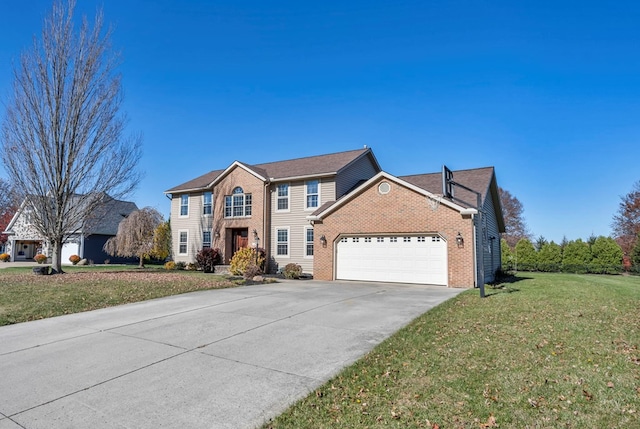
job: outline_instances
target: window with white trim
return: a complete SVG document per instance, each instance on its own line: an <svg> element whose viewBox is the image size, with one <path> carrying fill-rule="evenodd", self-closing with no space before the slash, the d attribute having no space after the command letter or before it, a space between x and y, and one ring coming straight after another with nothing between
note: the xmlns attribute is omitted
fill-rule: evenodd
<svg viewBox="0 0 640 429"><path fill-rule="evenodd" d="M305 207L306 209L310 209L317 208L319 205L320 198L319 193L319 180L313 180L305 182L305 196L306 200Z"/></svg>
<svg viewBox="0 0 640 429"><path fill-rule="evenodd" d="M179 251L178 253L183 255L187 254L188 246L188 231L179 231Z"/></svg>
<svg viewBox="0 0 640 429"><path fill-rule="evenodd" d="M372 241L371 238L372 237L365 237L365 241L366 243L370 243Z"/></svg>
<svg viewBox="0 0 640 429"><path fill-rule="evenodd" d="M397 237L390 237L390 242L394 243L397 242Z"/></svg>
<svg viewBox="0 0 640 429"><path fill-rule="evenodd" d="M377 237L377 242L384 242L384 237Z"/></svg>
<svg viewBox="0 0 640 429"><path fill-rule="evenodd" d="M203 232L203 240L202 247L203 249L207 248L211 248L211 236L212 238L211 232L210 230L206 230L204 231Z"/></svg>
<svg viewBox="0 0 640 429"><path fill-rule="evenodd" d="M184 217L188 216L189 212L189 194L185 194L180 196L180 217Z"/></svg>
<svg viewBox="0 0 640 429"><path fill-rule="evenodd" d="M252 194L248 193L246 195L241 187L235 187L231 195L225 196L225 217L247 217L252 215Z"/></svg>
<svg viewBox="0 0 640 429"><path fill-rule="evenodd" d="M208 215L212 215L212 192L205 192L203 195L203 215L207 216Z"/></svg>
<svg viewBox="0 0 640 429"><path fill-rule="evenodd" d="M276 234L277 241L276 245L277 253L276 251L277 256L289 256L289 228L283 228L281 229L277 229Z"/></svg>
<svg viewBox="0 0 640 429"><path fill-rule="evenodd" d="M305 238L305 251L304 256L307 257L313 257L314 255L314 231L313 227L305 227L305 232L304 230Z"/></svg>
<svg viewBox="0 0 640 429"><path fill-rule="evenodd" d="M276 189L277 195L277 203L276 205L277 211L289 211L289 184L279 184Z"/></svg>

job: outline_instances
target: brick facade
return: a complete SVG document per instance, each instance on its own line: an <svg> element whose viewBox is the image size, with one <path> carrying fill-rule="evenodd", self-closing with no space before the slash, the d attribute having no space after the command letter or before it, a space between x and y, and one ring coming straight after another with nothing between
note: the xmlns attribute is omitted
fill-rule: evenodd
<svg viewBox="0 0 640 429"><path fill-rule="evenodd" d="M472 287L474 282L473 219L468 215L463 215L457 210L441 203L435 212L431 207L426 196L387 178L380 178L347 202L314 224L315 235L314 278L324 280L334 280L335 264L335 247L342 234L438 234L447 242L448 263L448 286L453 287ZM392 185L388 194L381 194L377 188L383 180ZM455 238L459 231L465 241L463 247L458 247ZM323 234L327 241L326 247L321 245L319 239Z"/></svg>

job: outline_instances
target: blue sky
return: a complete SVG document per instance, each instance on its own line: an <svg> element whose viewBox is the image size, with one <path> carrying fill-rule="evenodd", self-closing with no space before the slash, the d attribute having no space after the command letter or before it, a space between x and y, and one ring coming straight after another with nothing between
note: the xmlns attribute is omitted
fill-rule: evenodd
<svg viewBox="0 0 640 429"><path fill-rule="evenodd" d="M167 216L170 205L162 191L237 160L253 164L371 146L383 169L396 176L440 171L443 164L454 170L495 165L499 185L513 193L524 205L524 215L532 234L556 241L610 234L610 223L621 198L640 177L638 168L640 132L640 2L551 1L326 1L320 2L262 1L79 0L77 11L92 16L102 4L106 21L114 25L113 46L122 52L122 76L130 131L144 133L144 156L140 167L146 175L132 199L140 206L154 206ZM11 65L39 31L51 5L49 1L4 2L0 8L0 97L8 92L11 82Z"/></svg>

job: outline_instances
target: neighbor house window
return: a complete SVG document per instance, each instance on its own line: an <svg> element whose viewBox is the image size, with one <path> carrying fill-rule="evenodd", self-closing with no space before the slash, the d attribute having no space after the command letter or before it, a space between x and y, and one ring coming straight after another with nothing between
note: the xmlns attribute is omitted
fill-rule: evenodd
<svg viewBox="0 0 640 429"><path fill-rule="evenodd" d="M180 196L180 216L188 216L189 204L189 196L190 195L186 194Z"/></svg>
<svg viewBox="0 0 640 429"><path fill-rule="evenodd" d="M211 215L212 213L212 192L205 192L203 195L203 215Z"/></svg>
<svg viewBox="0 0 640 429"><path fill-rule="evenodd" d="M203 231L203 246L202 244L203 249L207 248L211 248L211 231Z"/></svg>
<svg viewBox="0 0 640 429"><path fill-rule="evenodd" d="M305 182L306 207L307 209L312 208L317 208L319 205L319 180L309 181Z"/></svg>
<svg viewBox="0 0 640 429"><path fill-rule="evenodd" d="M289 256L289 229L277 229L276 235L277 239L277 256Z"/></svg>
<svg viewBox="0 0 640 429"><path fill-rule="evenodd" d="M225 196L225 217L242 217L251 216L252 212L252 194L245 194L241 187L236 187L230 195Z"/></svg>
<svg viewBox="0 0 640 429"><path fill-rule="evenodd" d="M180 231L179 234L179 254L187 254L188 244L188 232L186 231Z"/></svg>
<svg viewBox="0 0 640 429"><path fill-rule="evenodd" d="M309 257L313 257L314 253L314 229L311 227L306 227L304 233L305 231L305 252L304 256Z"/></svg>
<svg viewBox="0 0 640 429"><path fill-rule="evenodd" d="M281 184L277 186L277 211L285 211L289 210L289 184Z"/></svg>

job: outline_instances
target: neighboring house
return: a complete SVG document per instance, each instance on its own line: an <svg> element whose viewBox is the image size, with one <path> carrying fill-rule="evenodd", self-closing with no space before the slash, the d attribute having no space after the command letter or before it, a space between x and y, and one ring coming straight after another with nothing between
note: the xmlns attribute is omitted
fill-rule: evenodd
<svg viewBox="0 0 640 429"><path fill-rule="evenodd" d="M193 262L198 252L205 247L221 248L225 264L229 262L236 250L248 246L264 248L269 262L269 270L274 271L291 263L298 263L306 273L313 273L313 259L315 242L314 229L306 218L327 201L333 201L341 197L358 184L372 177L381 170L371 150L365 149L255 165L251 165L237 161L223 170L216 170L164 192L171 198L171 218L173 253L175 261Z"/></svg>
<svg viewBox="0 0 640 429"><path fill-rule="evenodd" d="M69 236L63 245L61 260L62 264L70 264L69 257L74 254L93 263L100 264L108 260L111 263L118 263L131 262L129 258L112 257L103 251L104 243L111 237L116 235L120 221L137 209L136 203L116 200L104 194L104 201L85 223L68 232ZM51 250L48 243L36 230L32 223L33 214L29 205L25 199L3 233L8 235L7 252L10 256L12 261L31 261L38 252L51 257Z"/></svg>
<svg viewBox="0 0 640 429"><path fill-rule="evenodd" d="M454 287L470 287L493 280L495 273L500 267L500 233L504 231L504 221L498 195L496 178L492 167L452 172L454 181L462 186L454 187L454 196L443 198L442 173L399 177L383 172L371 150L366 149L256 165L249 165L236 161L224 170L216 170L164 192L171 198L171 220L175 261L193 262L198 251L205 247L221 248L225 264L240 247L264 247L271 272L292 262L301 265L304 272L326 280L360 280L444 285ZM478 194L482 203L478 211Z"/></svg>

